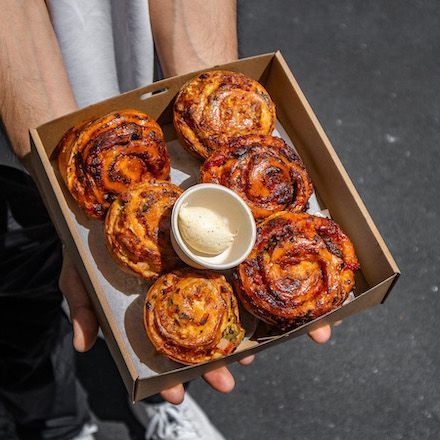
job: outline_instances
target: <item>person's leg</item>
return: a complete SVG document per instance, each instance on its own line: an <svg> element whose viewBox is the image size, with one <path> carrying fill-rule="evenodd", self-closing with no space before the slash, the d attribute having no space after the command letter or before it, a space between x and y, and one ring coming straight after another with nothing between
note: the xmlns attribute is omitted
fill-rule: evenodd
<svg viewBox="0 0 440 440"><path fill-rule="evenodd" d="M16 440L17 436L14 422L10 414L5 407L0 395L0 438L6 440Z"/></svg>
<svg viewBox="0 0 440 440"><path fill-rule="evenodd" d="M19 367L20 371L26 375L26 369L31 372L23 382L3 384L0 392L7 408L14 418L16 425L16 429L20 439L70 439L80 432L84 424L89 421L90 417L86 394L75 378L73 357L71 327L66 318L61 316L59 323L55 328L57 333L51 344L51 349L42 351L39 358L32 357L32 366L19 365L23 362L28 363L22 355L20 360L8 358L7 367Z"/></svg>
<svg viewBox="0 0 440 440"><path fill-rule="evenodd" d="M58 288L58 278L61 268L61 246L31 179L22 172L6 167L0 167L0 210L3 214L1 218L0 234L0 394L5 405L14 418L20 438L71 439L78 433L89 417L86 395L76 381L71 327L61 308L62 295Z"/></svg>

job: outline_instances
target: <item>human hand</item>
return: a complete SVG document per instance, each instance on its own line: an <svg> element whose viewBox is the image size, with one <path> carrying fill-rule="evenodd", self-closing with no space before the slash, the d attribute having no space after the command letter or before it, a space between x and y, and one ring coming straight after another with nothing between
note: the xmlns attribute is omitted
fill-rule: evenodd
<svg viewBox="0 0 440 440"><path fill-rule="evenodd" d="M221 367L203 375L204 380L215 390L224 393L228 393L232 391L235 385L234 377L226 367ZM161 396L166 400L173 404L180 404L183 400L185 391L182 383L161 392ZM326 343L331 338L331 329L330 325L326 325L309 333L310 338L317 343L322 344ZM248 365L252 363L256 356L252 355L247 357L238 362L243 365Z"/></svg>
<svg viewBox="0 0 440 440"><path fill-rule="evenodd" d="M93 307L86 291L78 274L68 253L64 252L63 264L59 280L59 287L66 299L68 303L70 311L70 316L73 327L74 336L73 341L74 348L80 352L85 352L92 348L95 343L99 328L96 316Z"/></svg>
<svg viewBox="0 0 440 440"><path fill-rule="evenodd" d="M62 269L59 280L59 286L65 297L69 305L74 334L73 344L75 349L80 352L88 351L95 343L98 331L98 323L91 302L78 274L75 269L69 255L65 251L64 256ZM233 376L226 367L221 367L203 375L204 380L215 390L224 393L228 393L232 391L235 386L235 381ZM184 398L184 388L182 384L179 384L161 392L163 398L173 404L178 404L182 402ZM317 343L322 344L328 341L331 335L331 327L327 325L309 333L309 337ZM248 365L252 363L256 356L251 355L238 362L243 365Z"/></svg>

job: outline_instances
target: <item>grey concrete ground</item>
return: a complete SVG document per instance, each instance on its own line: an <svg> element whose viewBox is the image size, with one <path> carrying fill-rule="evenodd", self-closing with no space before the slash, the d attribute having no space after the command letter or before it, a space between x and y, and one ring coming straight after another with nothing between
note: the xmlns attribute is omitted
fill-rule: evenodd
<svg viewBox="0 0 440 440"><path fill-rule="evenodd" d="M232 367L238 381L236 391L227 396L215 394L201 381L195 382L190 390L228 439L300 439L304 440L327 439L355 440L394 439L420 440L440 438L440 278L439 274L440 160L439 146L440 122L440 3L436 1L346 1L239 0L240 56L247 56L281 49L404 273L386 304L347 320L335 329L331 343L319 347L304 337L261 353L252 367ZM93 407L101 422L101 439L128 439L129 425L134 439L140 432L122 409L124 399L121 385L111 365L104 368L109 374L101 377L101 347L94 352L79 357L80 370L89 390Z"/></svg>
<svg viewBox="0 0 440 440"><path fill-rule="evenodd" d="M319 347L304 337L261 353L252 367L232 367L237 379L237 390L226 396L215 394L201 380L192 383L191 392L228 439L299 439L303 440L328 439L353 440L396 439L419 440L440 438L440 333L439 218L440 158L438 137L440 132L440 4L437 0L415 1L322 0L318 1L260 0L239 0L240 55L247 56L281 49L400 266L403 275L386 304L349 319L335 329L331 343ZM99 439L142 439L142 430L127 410L124 388L102 341L90 353L78 356L79 375L90 395L90 402L100 424Z"/></svg>

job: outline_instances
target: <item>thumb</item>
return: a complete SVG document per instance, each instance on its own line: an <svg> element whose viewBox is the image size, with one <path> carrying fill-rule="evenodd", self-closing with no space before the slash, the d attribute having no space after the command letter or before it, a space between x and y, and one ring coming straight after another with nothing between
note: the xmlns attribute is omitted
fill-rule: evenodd
<svg viewBox="0 0 440 440"><path fill-rule="evenodd" d="M322 327L314 330L309 333L310 338L319 344L323 344L325 343L330 339L331 335L331 329L330 325L326 325Z"/></svg>
<svg viewBox="0 0 440 440"><path fill-rule="evenodd" d="M96 341L98 330L98 325L96 317L90 306L83 305L78 307L70 307L70 314L72 322L74 335L73 342L74 348L79 352L86 352L92 348Z"/></svg>

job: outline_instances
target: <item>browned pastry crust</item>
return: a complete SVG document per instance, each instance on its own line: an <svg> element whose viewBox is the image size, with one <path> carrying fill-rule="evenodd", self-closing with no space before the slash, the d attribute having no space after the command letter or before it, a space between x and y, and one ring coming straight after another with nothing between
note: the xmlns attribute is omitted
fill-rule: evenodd
<svg viewBox="0 0 440 440"><path fill-rule="evenodd" d="M257 317L284 330L301 325L322 315L341 305L354 287L354 271L358 270L359 264L351 241L334 221L304 213L280 212L266 219L258 226L256 243L251 253L245 261L240 264L235 274L238 296L246 308Z"/></svg>
<svg viewBox="0 0 440 440"><path fill-rule="evenodd" d="M218 70L205 72L187 82L182 88L177 96L174 106L174 124L176 131L186 148L192 153L206 159L220 144L224 143L227 138L249 134L272 134L276 119L275 106L267 92L261 84L240 73Z"/></svg>
<svg viewBox="0 0 440 440"><path fill-rule="evenodd" d="M105 220L105 232L107 247L118 263L147 280L157 278L160 273L174 269L180 262L172 247L170 240L170 218L173 205L182 192L180 188L166 181L156 181L139 184L131 188L125 193L119 196L111 205Z"/></svg>
<svg viewBox="0 0 440 440"><path fill-rule="evenodd" d="M123 193L131 186L139 182L154 179L168 180L170 170L170 162L163 134L159 125L146 114L136 110L130 109L111 113L93 120L83 122L72 128L64 135L57 147L59 152L58 163L60 172L69 190L82 209L91 217L100 219L104 217L108 208L117 195Z"/></svg>
<svg viewBox="0 0 440 440"><path fill-rule="evenodd" d="M237 301L230 285L223 275L209 271L198 271L191 269L173 271L160 277L149 290L146 299L144 313L145 328L152 343L159 352L178 362L186 364L195 364L228 355L239 345L244 336L244 331L240 324Z"/></svg>
<svg viewBox="0 0 440 440"><path fill-rule="evenodd" d="M229 187L242 197L249 207L257 220L267 217L278 211L287 210L295 212L299 212L304 210L313 191L312 183L300 159L291 147L278 137L258 135L248 135L232 139L226 144L215 151L205 162L201 169L201 181L205 183L214 183Z"/></svg>

